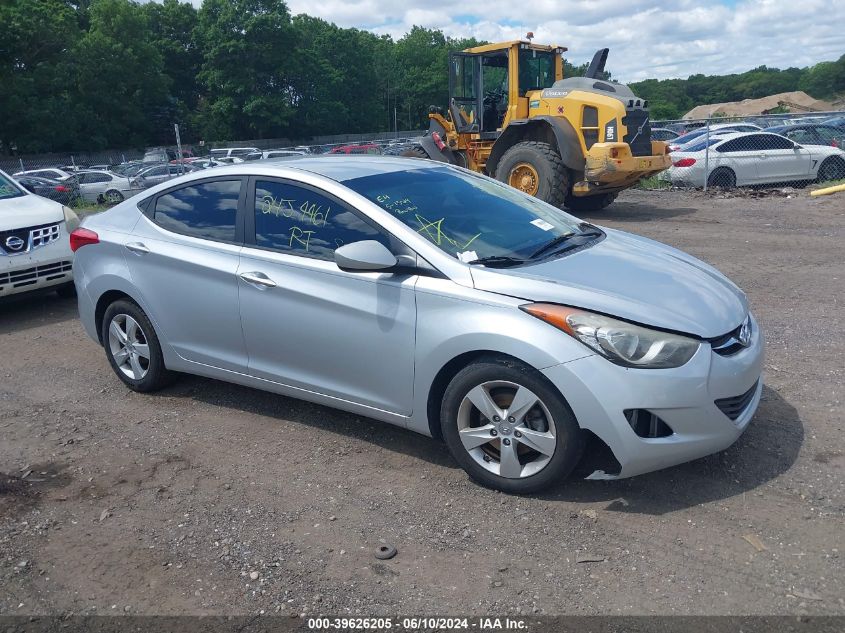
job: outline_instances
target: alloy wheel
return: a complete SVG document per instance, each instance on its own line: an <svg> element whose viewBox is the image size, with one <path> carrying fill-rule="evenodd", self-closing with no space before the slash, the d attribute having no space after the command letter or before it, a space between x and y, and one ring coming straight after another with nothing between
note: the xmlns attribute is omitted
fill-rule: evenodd
<svg viewBox="0 0 845 633"><path fill-rule="evenodd" d="M117 367L127 377L134 380L141 380L147 375L150 365L150 352L147 338L138 322L127 314L117 314L111 320L108 331L109 349Z"/></svg>
<svg viewBox="0 0 845 633"><path fill-rule="evenodd" d="M556 430L553 418L548 408L537 395L524 386L508 381L488 381L473 388L466 395L460 405L457 418L458 434L464 448L476 462L491 473L505 478L518 479L535 475L547 466L556 449Z"/></svg>

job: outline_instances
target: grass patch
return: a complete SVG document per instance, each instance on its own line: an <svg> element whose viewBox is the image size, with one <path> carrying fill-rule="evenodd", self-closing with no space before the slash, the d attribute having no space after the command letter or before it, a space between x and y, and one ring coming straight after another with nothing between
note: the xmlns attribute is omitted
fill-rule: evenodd
<svg viewBox="0 0 845 633"><path fill-rule="evenodd" d="M646 190L660 190L671 189L672 185L670 181L661 179L656 175L639 180L634 188Z"/></svg>

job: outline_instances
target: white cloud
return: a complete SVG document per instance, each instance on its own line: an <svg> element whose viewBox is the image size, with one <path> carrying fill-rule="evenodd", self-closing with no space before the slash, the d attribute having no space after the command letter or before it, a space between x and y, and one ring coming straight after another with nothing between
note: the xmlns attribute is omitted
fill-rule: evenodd
<svg viewBox="0 0 845 633"><path fill-rule="evenodd" d="M829 0L747 0L723 4L701 0L675 0L671 3L648 0L541 0L516 4L507 0L430 0L424 4L407 0L323 0L318 3L308 0L288 0L290 12L317 16L346 27L356 27L400 37L414 25L441 29L449 35L459 37L473 36L490 41L516 39L533 30L537 42L561 44L569 48L568 58L576 64L588 61L597 48L610 47L608 68L619 80L632 81L647 78L686 77L694 73L721 74L740 72L762 65L781 68L812 65L820 61L837 59L845 50L845 32Z"/></svg>

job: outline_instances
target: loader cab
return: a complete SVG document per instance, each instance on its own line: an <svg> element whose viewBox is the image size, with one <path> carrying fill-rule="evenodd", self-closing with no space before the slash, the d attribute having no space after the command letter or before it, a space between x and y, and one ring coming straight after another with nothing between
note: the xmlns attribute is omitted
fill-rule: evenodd
<svg viewBox="0 0 845 633"><path fill-rule="evenodd" d="M475 135L482 140L494 140L512 119L529 117L529 92L551 87L554 82L562 78L562 54L566 49L562 47L534 45L524 41L515 41L472 48L462 52L450 54L449 73L449 106L450 116L458 133Z"/></svg>

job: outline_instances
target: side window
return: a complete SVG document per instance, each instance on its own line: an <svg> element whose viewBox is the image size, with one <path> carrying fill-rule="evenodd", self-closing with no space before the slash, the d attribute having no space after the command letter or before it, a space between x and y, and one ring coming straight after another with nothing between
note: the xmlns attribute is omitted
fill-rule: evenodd
<svg viewBox="0 0 845 633"><path fill-rule="evenodd" d="M744 138L742 139L734 139L726 142L715 149L721 153L727 153L743 151L749 148L740 143L740 141L748 140Z"/></svg>
<svg viewBox="0 0 845 633"><path fill-rule="evenodd" d="M257 181L255 192L255 237L257 246L296 255L330 261L334 259L334 250L340 246L362 240L376 240L390 248L389 239L376 228L353 212L330 199L309 189L286 183L267 181Z"/></svg>
<svg viewBox="0 0 845 633"><path fill-rule="evenodd" d="M770 134L766 134L757 136L760 140L760 144L763 149L770 150L792 149L794 146L793 142L786 138L778 135Z"/></svg>
<svg viewBox="0 0 845 633"><path fill-rule="evenodd" d="M159 197L156 202L153 219L156 223L167 230L190 236L221 241L234 241L235 236L237 209L241 185L241 180L227 180L194 184L181 188Z"/></svg>
<svg viewBox="0 0 845 633"><path fill-rule="evenodd" d="M111 179L108 175L104 174L90 173L92 174L88 174L88 178L87 183L96 183L107 182L111 180Z"/></svg>

